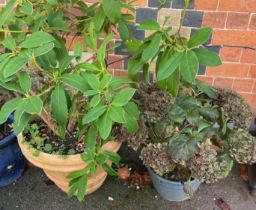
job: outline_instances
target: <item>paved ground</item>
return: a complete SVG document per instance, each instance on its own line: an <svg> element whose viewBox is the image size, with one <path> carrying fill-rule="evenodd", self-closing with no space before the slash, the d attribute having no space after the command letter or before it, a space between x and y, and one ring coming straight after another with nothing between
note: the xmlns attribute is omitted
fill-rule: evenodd
<svg viewBox="0 0 256 210"><path fill-rule="evenodd" d="M237 166L231 175L223 181L213 185L206 185L202 184L199 189L195 194L192 200L178 203L169 202L161 199L150 185L138 190L134 187L130 187L126 184L121 182L114 178L108 178L102 188L93 194L88 196L86 200L82 203L77 202L76 199L72 199L68 200L67 196L54 185L49 184L48 180L41 170L36 168L28 168L23 177L12 185L5 188L0 189L0 210L13 210L17 209L26 210L96 210L168 210L219 210L215 203L215 198L221 197L225 202L229 204L232 210L256 210L256 197L254 198L250 195L247 189L247 185L239 178ZM109 196L113 197L115 201L108 201Z"/></svg>

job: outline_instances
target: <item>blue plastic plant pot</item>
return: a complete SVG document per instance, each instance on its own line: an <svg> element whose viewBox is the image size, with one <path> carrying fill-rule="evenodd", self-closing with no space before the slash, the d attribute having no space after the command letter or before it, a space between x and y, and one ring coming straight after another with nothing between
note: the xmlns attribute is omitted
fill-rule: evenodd
<svg viewBox="0 0 256 210"><path fill-rule="evenodd" d="M182 201L186 200L190 198L189 195L184 192L184 186L181 182L171 181L163 178L156 174L150 169L148 167L149 174L150 174L153 185L157 192L165 199L171 201L176 201L174 202ZM193 180L191 182L191 186L194 193L197 190L201 183L197 180Z"/></svg>
<svg viewBox="0 0 256 210"><path fill-rule="evenodd" d="M0 141L0 187L3 187L8 185L17 180L22 174L24 170L26 165L24 156L22 154L17 142L16 136L14 132L11 133L11 134ZM11 123L13 122L13 116L11 115L6 122Z"/></svg>

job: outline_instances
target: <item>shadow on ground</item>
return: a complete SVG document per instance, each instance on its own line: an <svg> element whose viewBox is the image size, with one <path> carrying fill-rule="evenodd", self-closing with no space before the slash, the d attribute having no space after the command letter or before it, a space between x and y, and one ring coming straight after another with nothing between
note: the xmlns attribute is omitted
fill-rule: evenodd
<svg viewBox="0 0 256 210"><path fill-rule="evenodd" d="M150 185L138 190L134 187L130 187L126 184L114 178L109 177L101 188L91 195L89 195L83 203L79 203L75 198L70 199L54 185L52 185L40 169L34 168L28 168L22 178L10 186L0 189L0 210L13 210L17 209L22 210L68 210L72 209L77 210L158 210L219 210L214 201L216 197L220 197L229 204L232 210L256 210L256 197L253 197L249 194L247 186L239 177L238 170L236 166L231 175L217 184L209 185L202 184L199 189L195 194L192 200L179 203L169 202L161 199ZM113 197L114 201L109 201L108 196Z"/></svg>

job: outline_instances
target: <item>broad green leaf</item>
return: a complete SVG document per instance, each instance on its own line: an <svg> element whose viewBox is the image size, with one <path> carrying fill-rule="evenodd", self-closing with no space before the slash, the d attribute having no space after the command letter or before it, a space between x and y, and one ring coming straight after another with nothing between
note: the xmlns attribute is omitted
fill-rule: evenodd
<svg viewBox="0 0 256 210"><path fill-rule="evenodd" d="M94 96L93 96L91 100L90 101L90 105L93 107L97 106L101 100L101 98L99 94L98 94Z"/></svg>
<svg viewBox="0 0 256 210"><path fill-rule="evenodd" d="M131 117L132 117L136 120L138 120L140 115L140 113L137 106L134 102L128 102L125 106L124 108L126 113Z"/></svg>
<svg viewBox="0 0 256 210"><path fill-rule="evenodd" d="M16 0L10 0L6 1L8 2L6 6L5 6L3 11L0 17L0 28L2 28L2 27L6 22L10 16L13 11L12 10L14 9L16 2Z"/></svg>
<svg viewBox="0 0 256 210"><path fill-rule="evenodd" d="M140 60L138 60L131 58L130 60L129 58L128 65L128 77L132 80L137 82L138 80L139 82L139 72L142 68L143 64Z"/></svg>
<svg viewBox="0 0 256 210"><path fill-rule="evenodd" d="M109 151L104 151L104 153L103 153L107 158L109 160L112 162L118 167L120 166L120 162L121 158L118 153Z"/></svg>
<svg viewBox="0 0 256 210"><path fill-rule="evenodd" d="M160 26L155 19L147 19L143 21L142 20L142 24L141 22L140 24L137 28L137 29L142 30L159 30L161 29Z"/></svg>
<svg viewBox="0 0 256 210"><path fill-rule="evenodd" d="M112 76L111 74L104 74L102 80L100 82L100 90L102 90L106 88L110 83L111 82L113 77Z"/></svg>
<svg viewBox="0 0 256 210"><path fill-rule="evenodd" d="M65 127L66 124L68 119L68 113L67 100L66 96L65 91L62 86L58 85L57 85L51 95L51 106L54 119L62 126Z"/></svg>
<svg viewBox="0 0 256 210"><path fill-rule="evenodd" d="M162 37L160 33L158 33L155 35L154 36L150 42L150 43L143 51L142 56L142 60L144 63L148 63L148 61L154 57L157 53L159 51L161 38Z"/></svg>
<svg viewBox="0 0 256 210"><path fill-rule="evenodd" d="M27 106L25 108L25 112L31 114L35 114L40 115L42 110L43 104L43 103L40 97L38 96L32 96L32 97L25 99Z"/></svg>
<svg viewBox="0 0 256 210"><path fill-rule="evenodd" d="M193 50L196 54L197 57L200 64L208 66L212 66L213 67L218 66L222 64L221 60L219 56L216 52L210 51L203 48L199 48L197 49L193 49Z"/></svg>
<svg viewBox="0 0 256 210"><path fill-rule="evenodd" d="M102 165L103 168L109 175L114 176L118 176L118 173L114 170L106 163L105 163L103 164Z"/></svg>
<svg viewBox="0 0 256 210"><path fill-rule="evenodd" d="M0 111L0 125L4 123L8 119L9 115L13 112L21 101L21 98L16 98L12 99L6 102L2 107Z"/></svg>
<svg viewBox="0 0 256 210"><path fill-rule="evenodd" d="M105 15L109 18L112 23L117 23L121 16L121 4L119 0L103 0L102 3L103 8Z"/></svg>
<svg viewBox="0 0 256 210"><path fill-rule="evenodd" d="M11 37L8 37L4 39L2 43L4 47L11 50L11 51L15 51L16 49L16 44L15 40Z"/></svg>
<svg viewBox="0 0 256 210"><path fill-rule="evenodd" d="M86 77L86 79L88 83L92 89L98 91L100 88L100 84L99 79L96 75L92 74L87 74Z"/></svg>
<svg viewBox="0 0 256 210"><path fill-rule="evenodd" d="M209 97L213 99L217 99L218 97L218 95L215 89L207 84L202 82L199 82L197 85L197 87L199 91L204 93Z"/></svg>
<svg viewBox="0 0 256 210"><path fill-rule="evenodd" d="M38 57L47 53L53 49L54 47L54 43L46 43L46 44L37 48L33 49L33 55L34 57Z"/></svg>
<svg viewBox="0 0 256 210"><path fill-rule="evenodd" d="M85 80L80 75L76 74L63 74L60 79L61 79L61 81L70 86L79 90L83 92L87 91L89 88L90 90L89 86Z"/></svg>
<svg viewBox="0 0 256 210"><path fill-rule="evenodd" d="M131 115L127 112L125 114L125 118L126 122L123 126L131 133L135 134L138 131L139 127L137 120L138 119L133 118L135 117Z"/></svg>
<svg viewBox="0 0 256 210"><path fill-rule="evenodd" d="M119 21L118 26L120 34L121 39L124 41L128 39L129 39L130 35L130 31L127 25L124 21Z"/></svg>
<svg viewBox="0 0 256 210"><path fill-rule="evenodd" d="M195 33L190 39L188 43L188 47L191 48L198 46L203 44L208 40L212 33L212 29L210 28L200 28L202 29L198 29Z"/></svg>
<svg viewBox="0 0 256 210"><path fill-rule="evenodd" d="M31 2L29 1L25 1L20 8L20 11L25 14L30 15L33 13L33 6Z"/></svg>
<svg viewBox="0 0 256 210"><path fill-rule="evenodd" d="M82 202L84 198L86 189L87 188L87 184L88 180L87 176L81 176L78 181L77 186L78 186L77 191L77 198L79 202Z"/></svg>
<svg viewBox="0 0 256 210"><path fill-rule="evenodd" d="M63 31L68 30L69 25L67 21L65 19L63 10L56 10L58 11L53 11L49 12L47 19L48 24L52 30L58 30Z"/></svg>
<svg viewBox="0 0 256 210"><path fill-rule="evenodd" d="M157 73L157 80L160 81L165 79L172 75L179 65L183 56L183 53L179 52L175 52L174 54L170 53L167 53L160 62L158 66Z"/></svg>
<svg viewBox="0 0 256 210"><path fill-rule="evenodd" d="M217 119L219 118L220 114L218 110L216 109L215 109L208 107L201 107L199 111L202 116L207 120L209 121L216 122Z"/></svg>
<svg viewBox="0 0 256 210"><path fill-rule="evenodd" d="M183 135L177 135L177 136L170 138L169 146L170 144L169 153L173 160L179 161L181 162L186 161L199 151L199 148L196 140L192 138L188 138L187 136Z"/></svg>
<svg viewBox="0 0 256 210"><path fill-rule="evenodd" d="M106 17L103 10L102 6L101 5L93 18L93 22L95 27L95 30L98 32L100 32L102 28Z"/></svg>
<svg viewBox="0 0 256 210"><path fill-rule="evenodd" d="M17 121L14 121L13 128L16 134L17 135L22 132L27 125L29 121L30 117L30 115L26 113L23 113L20 118L19 122L19 126L16 122Z"/></svg>
<svg viewBox="0 0 256 210"><path fill-rule="evenodd" d="M73 50L74 52L74 56L77 58L81 58L83 51L83 45L80 43L76 43Z"/></svg>
<svg viewBox="0 0 256 210"><path fill-rule="evenodd" d="M0 86L8 90L17 92L18 93L24 94L24 92L16 83L12 82L10 82L4 83L0 81Z"/></svg>
<svg viewBox="0 0 256 210"><path fill-rule="evenodd" d="M135 53L139 50L143 43L139 40L133 39L128 39L130 40L126 40L124 43L124 44L126 47L126 49L125 50L129 52Z"/></svg>
<svg viewBox="0 0 256 210"><path fill-rule="evenodd" d="M194 83L198 71L199 65L199 63L197 57L193 51L189 51L185 53L181 61L180 66L181 75L184 80L189 83Z"/></svg>
<svg viewBox="0 0 256 210"><path fill-rule="evenodd" d="M119 89L125 85L134 83L133 81L126 77L119 77L117 76L113 78L109 85L109 89L113 91L115 91Z"/></svg>
<svg viewBox="0 0 256 210"><path fill-rule="evenodd" d="M83 124L87 124L98 119L102 114L103 116L103 113L107 110L107 106L104 106L100 105L98 106L93 108L84 116L82 122L83 120Z"/></svg>
<svg viewBox="0 0 256 210"><path fill-rule="evenodd" d="M94 125L90 126L90 127L87 133L84 144L86 149L94 150L93 149L95 148L97 136L97 128Z"/></svg>
<svg viewBox="0 0 256 210"><path fill-rule="evenodd" d="M81 63L76 66L77 68L86 69L84 70L95 72L99 72L100 70L98 67L93 64L87 63Z"/></svg>
<svg viewBox="0 0 256 210"><path fill-rule="evenodd" d="M88 173L91 167L91 163L89 163L86 167L80 170L72 172L65 177L68 179L75 179L85 175Z"/></svg>
<svg viewBox="0 0 256 210"><path fill-rule="evenodd" d="M40 31L34 33L19 45L20 48L33 48L38 47L44 44L52 42L55 40L53 36L48 33Z"/></svg>
<svg viewBox="0 0 256 210"><path fill-rule="evenodd" d="M186 118L186 114L185 110L182 109L182 108L175 104L176 105L173 105L168 115L168 119L169 118L173 121L181 124L182 123L183 123Z"/></svg>
<svg viewBox="0 0 256 210"><path fill-rule="evenodd" d="M27 108L27 103L26 99L22 99L17 105L16 109L14 113L14 124L15 122L16 126L20 126L22 121L21 120L22 116L25 112L26 106Z"/></svg>
<svg viewBox="0 0 256 210"><path fill-rule="evenodd" d="M115 95L113 101L112 100L112 105L117 106L123 106L127 104L133 96L136 91L134 88L126 88L124 89Z"/></svg>
<svg viewBox="0 0 256 210"><path fill-rule="evenodd" d="M94 90L88 90L84 92L84 96L88 96L86 97L91 96L98 94L98 91Z"/></svg>
<svg viewBox="0 0 256 210"><path fill-rule="evenodd" d="M11 58L4 68L3 71L3 76L6 78L11 76L18 72L19 70L27 64L28 60L29 59L24 57L18 56L16 57Z"/></svg>
<svg viewBox="0 0 256 210"><path fill-rule="evenodd" d="M109 112L105 112L103 116L99 119L98 123L98 127L100 135L100 137L104 140L106 140L109 136L111 132L112 128L113 122L110 117L109 114Z"/></svg>
<svg viewBox="0 0 256 210"><path fill-rule="evenodd" d="M125 112L123 108L121 107L112 106L109 110L109 115L112 121L114 122L121 123L125 123Z"/></svg>
<svg viewBox="0 0 256 210"><path fill-rule="evenodd" d="M60 72L64 72L70 64L74 57L75 56L71 56L67 55L68 56L63 57L60 62L59 66L59 70Z"/></svg>
<svg viewBox="0 0 256 210"><path fill-rule="evenodd" d="M179 90L180 78L180 71L178 67L171 76L166 79L166 85L167 89L173 96L177 96Z"/></svg>
<svg viewBox="0 0 256 210"><path fill-rule="evenodd" d="M28 93L31 87L31 79L28 73L24 72L21 72L19 76L19 82L20 86L24 92Z"/></svg>
<svg viewBox="0 0 256 210"><path fill-rule="evenodd" d="M193 108L197 108L201 106L202 104L202 102L198 99L193 97L187 96L179 96L181 97L177 97L176 101L177 105L178 105L182 108L186 110L189 109Z"/></svg>

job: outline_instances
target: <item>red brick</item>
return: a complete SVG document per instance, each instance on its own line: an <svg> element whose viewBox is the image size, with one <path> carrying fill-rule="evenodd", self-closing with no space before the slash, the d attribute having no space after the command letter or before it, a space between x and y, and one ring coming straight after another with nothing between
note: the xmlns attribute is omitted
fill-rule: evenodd
<svg viewBox="0 0 256 210"><path fill-rule="evenodd" d="M115 77L126 76L128 75L128 72L124 70L114 70L113 73L114 71L114 75Z"/></svg>
<svg viewBox="0 0 256 210"><path fill-rule="evenodd" d="M215 30L213 34L212 44L215 45L223 45L250 46L256 46L256 31L246 31L228 30Z"/></svg>
<svg viewBox="0 0 256 210"><path fill-rule="evenodd" d="M234 82L233 89L237 91L246 92L252 92L252 91L254 84L254 80L250 79L236 79Z"/></svg>
<svg viewBox="0 0 256 210"><path fill-rule="evenodd" d="M218 9L220 11L231 11L248 12L256 12L256 0L220 0L219 6Z"/></svg>
<svg viewBox="0 0 256 210"><path fill-rule="evenodd" d="M255 80L254 85L253 92L256 93L256 82Z"/></svg>
<svg viewBox="0 0 256 210"><path fill-rule="evenodd" d="M224 28L225 26L226 21L227 17L227 13L225 12L205 12L203 20L203 26L207 27L218 28Z"/></svg>
<svg viewBox="0 0 256 210"><path fill-rule="evenodd" d="M250 66L245 64L239 64L225 63L220 66L216 67L208 67L206 70L206 75L208 76L212 76L229 77L247 77L247 76Z"/></svg>
<svg viewBox="0 0 256 210"><path fill-rule="evenodd" d="M81 36L68 36L66 39L66 46L70 52L71 51L72 51L75 44L76 43L81 43L83 46L84 51L86 48L85 42L83 37Z"/></svg>
<svg viewBox="0 0 256 210"><path fill-rule="evenodd" d="M197 76L197 79L210 85L214 84L213 83L213 77L201 76Z"/></svg>
<svg viewBox="0 0 256 210"><path fill-rule="evenodd" d="M219 87L223 88L232 89L233 84L234 80L235 79L223 78L215 78L213 85L215 87Z"/></svg>
<svg viewBox="0 0 256 210"><path fill-rule="evenodd" d="M195 6L196 10L217 10L218 5L218 1L220 0L196 0L195 2Z"/></svg>
<svg viewBox="0 0 256 210"><path fill-rule="evenodd" d="M252 94L248 93L240 93L250 105L251 106L255 107L256 105L256 93L250 93Z"/></svg>
<svg viewBox="0 0 256 210"><path fill-rule="evenodd" d="M134 2L133 5L136 6L142 6L146 7L148 2L147 0L138 0Z"/></svg>
<svg viewBox="0 0 256 210"><path fill-rule="evenodd" d="M251 49L244 49L242 54L241 61L241 62L245 63L249 63L256 64L256 51Z"/></svg>
<svg viewBox="0 0 256 210"><path fill-rule="evenodd" d="M249 25L249 29L254 30L256 30L256 14L252 14L251 17L250 24Z"/></svg>
<svg viewBox="0 0 256 210"><path fill-rule="evenodd" d="M111 65L108 65L108 68L113 69L123 69L124 65L123 67L123 63L124 63L122 59L124 59L124 57L123 56L115 55L109 55L107 61L107 63ZM112 62L114 64L111 64Z"/></svg>
<svg viewBox="0 0 256 210"><path fill-rule="evenodd" d="M256 65L255 65L251 66L251 67L249 71L248 77L251 78L256 79Z"/></svg>
<svg viewBox="0 0 256 210"><path fill-rule="evenodd" d="M234 47L225 47L221 49L221 57L223 61L228 61L235 62L239 61L241 56L242 48Z"/></svg>
<svg viewBox="0 0 256 210"><path fill-rule="evenodd" d="M228 13L227 21L226 26L226 28L231 29L247 29L248 27L250 16L250 14L248 13L240 13L230 12L232 13Z"/></svg>

